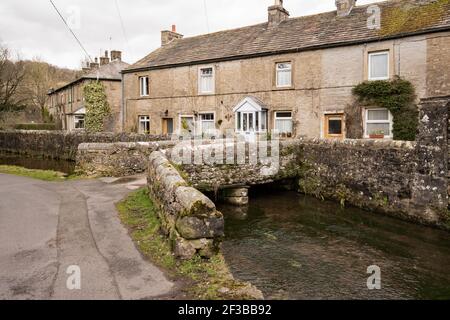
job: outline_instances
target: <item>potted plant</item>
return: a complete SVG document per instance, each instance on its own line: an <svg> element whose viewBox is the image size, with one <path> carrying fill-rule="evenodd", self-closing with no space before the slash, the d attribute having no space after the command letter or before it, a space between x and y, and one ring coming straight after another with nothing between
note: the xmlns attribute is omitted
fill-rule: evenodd
<svg viewBox="0 0 450 320"><path fill-rule="evenodd" d="M369 137L371 139L383 139L385 138L385 134L384 131L380 130L379 131L375 131L370 134Z"/></svg>

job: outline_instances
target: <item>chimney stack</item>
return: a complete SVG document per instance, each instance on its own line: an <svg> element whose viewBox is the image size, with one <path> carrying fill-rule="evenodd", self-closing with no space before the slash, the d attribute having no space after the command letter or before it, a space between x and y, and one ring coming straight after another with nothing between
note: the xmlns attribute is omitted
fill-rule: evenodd
<svg viewBox="0 0 450 320"><path fill-rule="evenodd" d="M268 10L268 17L269 27L274 27L278 25L289 18L289 13L283 6L283 0L275 0L275 1L274 5L269 7Z"/></svg>
<svg viewBox="0 0 450 320"><path fill-rule="evenodd" d="M120 51L114 50L112 51L111 52L111 61L117 61L115 60L121 61L122 59L122 52Z"/></svg>
<svg viewBox="0 0 450 320"><path fill-rule="evenodd" d="M90 69L95 69L99 67L98 58L95 58L95 62L91 63L90 64Z"/></svg>
<svg viewBox="0 0 450 320"><path fill-rule="evenodd" d="M164 46L170 43L175 40L184 38L183 37L183 35L176 32L176 25L172 25L172 31L165 30L161 32L161 45Z"/></svg>
<svg viewBox="0 0 450 320"><path fill-rule="evenodd" d="M335 2L337 9L337 13L338 17L344 17L349 15L354 7L355 7L356 3L357 0L335 0Z"/></svg>
<svg viewBox="0 0 450 320"><path fill-rule="evenodd" d="M110 60L109 61L108 51L105 51L105 55L104 57L100 57L100 66L106 65L109 64Z"/></svg>

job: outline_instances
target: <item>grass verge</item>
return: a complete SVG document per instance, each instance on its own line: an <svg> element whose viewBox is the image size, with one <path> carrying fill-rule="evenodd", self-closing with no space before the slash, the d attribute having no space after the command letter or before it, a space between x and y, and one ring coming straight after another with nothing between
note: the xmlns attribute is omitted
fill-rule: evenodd
<svg viewBox="0 0 450 320"><path fill-rule="evenodd" d="M190 298L195 299L213 300L230 299L237 299L242 300L255 298L255 289L249 284L238 281L233 278L228 268L222 255L218 255L209 260L205 260L200 258L194 258L190 260L184 261L177 260L173 255L169 244L160 232L160 224L156 207L148 196L148 190L145 188L132 193L124 200L117 205L120 217L124 225L128 227L130 235L141 252L151 261L166 271L169 276L185 280L188 285L184 289Z"/></svg>
<svg viewBox="0 0 450 320"><path fill-rule="evenodd" d="M20 176L47 181L61 181L65 180L64 174L59 172L53 171L42 170L28 169L22 167L5 165L0 165L0 173Z"/></svg>
<svg viewBox="0 0 450 320"><path fill-rule="evenodd" d="M73 180L83 178L80 176L72 175L67 177L64 173L55 171L47 170L28 169L23 167L6 165L0 165L0 173L20 176L46 181L60 181Z"/></svg>

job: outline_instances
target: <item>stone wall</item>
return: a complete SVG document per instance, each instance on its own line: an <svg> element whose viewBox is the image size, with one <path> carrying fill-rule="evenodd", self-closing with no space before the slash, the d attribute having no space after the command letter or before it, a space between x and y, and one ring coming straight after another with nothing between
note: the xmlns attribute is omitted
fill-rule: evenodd
<svg viewBox="0 0 450 320"><path fill-rule="evenodd" d="M148 165L148 159L151 153L162 148L167 148L172 146L171 141L162 141L160 142L138 142L98 143L84 143L79 145L76 160L76 172L80 174L88 176L119 177L129 176L146 172Z"/></svg>
<svg viewBox="0 0 450 320"><path fill-rule="evenodd" d="M297 151L298 160L301 165L299 180L300 191L321 198L333 199L344 205L353 205L367 209L387 213L408 220L431 225L445 224L448 218L447 213L447 183L445 175L440 170L441 162L436 160L436 150L424 148L418 144L410 142L386 142L355 140L339 141L310 140L299 142Z"/></svg>
<svg viewBox="0 0 450 320"><path fill-rule="evenodd" d="M148 185L151 198L159 208L159 213L163 231L170 240L176 256L183 259L188 259L198 254L203 257L208 258L212 256L218 251L220 243L224 235L224 220L222 215L216 208L212 201L195 188L190 187L175 168L167 159L163 152L156 151L151 154L149 161L148 174Z"/></svg>
<svg viewBox="0 0 450 320"><path fill-rule="evenodd" d="M83 143L103 143L126 142L142 142L166 140L168 137L160 136L156 136L132 134L125 134L103 133L90 134L82 132L48 131L0 131L0 151L4 151L35 156L42 156L57 159L70 160L75 161L79 145Z"/></svg>

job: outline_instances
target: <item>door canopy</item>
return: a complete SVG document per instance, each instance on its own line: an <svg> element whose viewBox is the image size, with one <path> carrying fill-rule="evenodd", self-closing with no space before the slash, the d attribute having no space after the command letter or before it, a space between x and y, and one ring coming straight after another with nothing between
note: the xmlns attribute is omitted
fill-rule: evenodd
<svg viewBox="0 0 450 320"><path fill-rule="evenodd" d="M262 101L257 98L252 96L249 96L245 98L240 102L239 102L233 110L234 113L241 112L258 112L267 111L268 108L266 106Z"/></svg>

